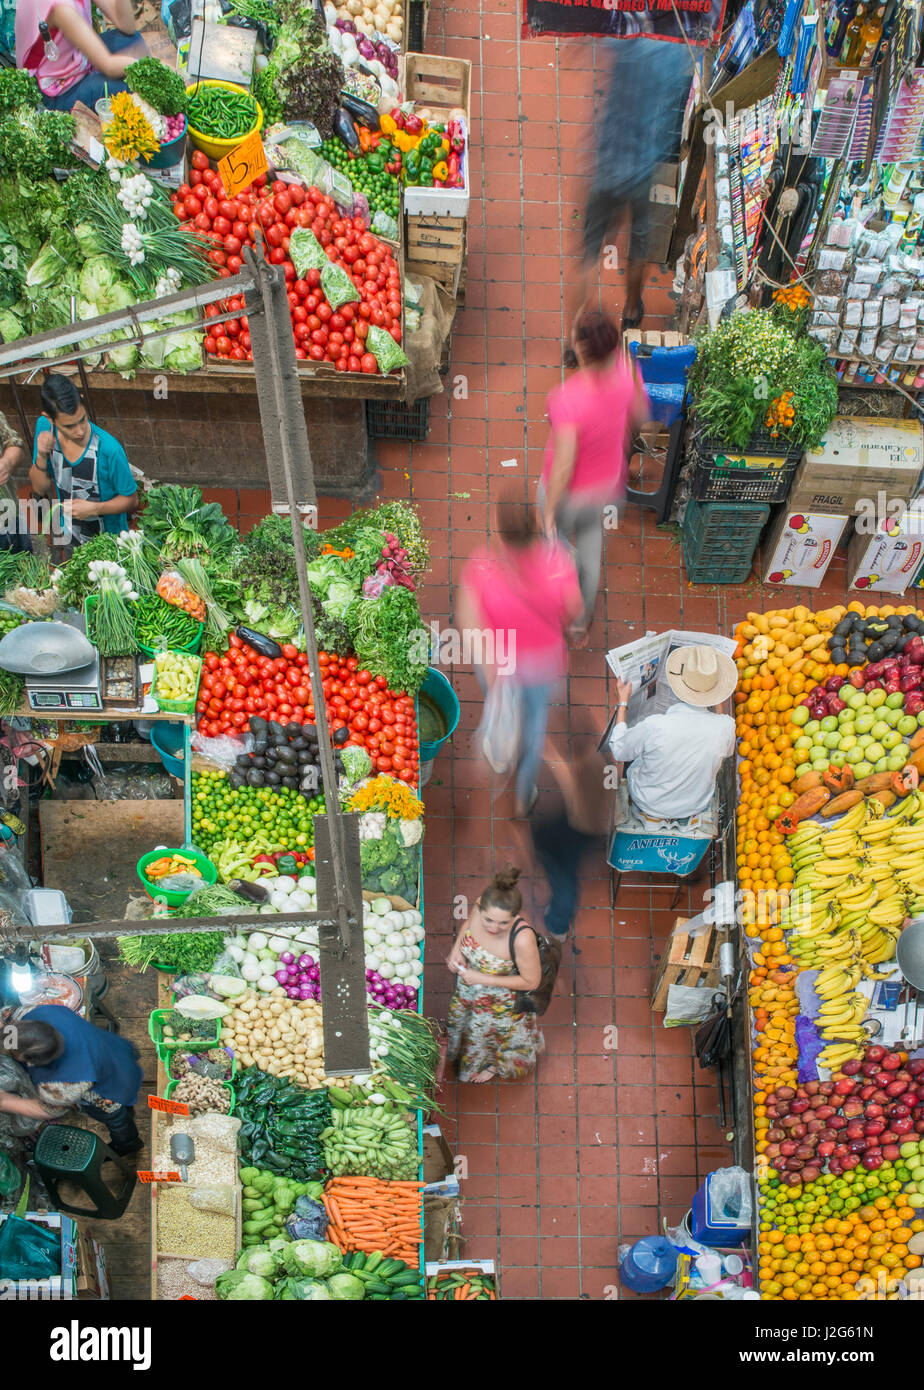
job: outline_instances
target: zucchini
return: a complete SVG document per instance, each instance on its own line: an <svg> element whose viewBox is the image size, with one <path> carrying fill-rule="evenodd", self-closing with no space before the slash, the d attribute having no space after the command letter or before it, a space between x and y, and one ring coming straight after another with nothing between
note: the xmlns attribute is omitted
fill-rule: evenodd
<svg viewBox="0 0 924 1390"><path fill-rule="evenodd" d="M379 1268L385 1258L381 1251L377 1251L369 1255L366 1261L365 1268L369 1273Z"/></svg>
<svg viewBox="0 0 924 1390"><path fill-rule="evenodd" d="M366 1262L366 1255L362 1252L356 1252L354 1255L354 1263L352 1267L352 1272L355 1273L365 1268Z"/></svg>
<svg viewBox="0 0 924 1390"><path fill-rule="evenodd" d="M408 1270L404 1273L393 1276L389 1280L390 1284L395 1288L413 1285L419 1287L421 1281L419 1272Z"/></svg>
<svg viewBox="0 0 924 1390"><path fill-rule="evenodd" d="M381 1294L386 1296L390 1296L392 1292L391 1286L381 1280L373 1278L367 1281L365 1286L367 1297L377 1294Z"/></svg>

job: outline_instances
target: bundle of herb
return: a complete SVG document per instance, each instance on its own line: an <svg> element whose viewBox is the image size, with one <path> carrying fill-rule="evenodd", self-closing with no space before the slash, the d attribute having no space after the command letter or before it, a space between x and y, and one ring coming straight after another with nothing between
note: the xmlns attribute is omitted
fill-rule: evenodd
<svg viewBox="0 0 924 1390"><path fill-rule="evenodd" d="M347 611L346 619L355 653L362 665L385 676L392 691L413 695L418 691L426 674L426 662L418 659L419 642L415 638L422 628L418 605L412 593L402 586L391 585L385 588L377 599L360 598L354 601Z"/></svg>
<svg viewBox="0 0 924 1390"><path fill-rule="evenodd" d="M13 67L0 68L0 118L25 108L38 108L43 104L36 79L27 71Z"/></svg>
<svg viewBox="0 0 924 1390"><path fill-rule="evenodd" d="M80 608L88 594L93 591L93 582L89 577L89 567L95 561L116 561L119 556L119 548L114 536L104 532L75 548L70 558L59 572L57 587L62 606Z"/></svg>
<svg viewBox="0 0 924 1390"><path fill-rule="evenodd" d="M156 58L148 56L129 64L125 72L124 80L129 90L140 97L162 116L176 116L185 112L186 102L185 83L178 73Z"/></svg>
<svg viewBox="0 0 924 1390"><path fill-rule="evenodd" d="M221 933L207 932L179 932L167 934L131 936L117 939L119 956L124 963L144 972L154 962L165 966L178 975L210 971L223 948L224 938ZM184 1027L189 1021L183 1018Z"/></svg>
<svg viewBox="0 0 924 1390"><path fill-rule="evenodd" d="M143 515L144 531L152 543L159 547L160 558L165 563L172 563L181 558L216 556L229 552L236 540L236 533L217 503L204 503L199 487L184 488L177 485L163 484L150 489Z"/></svg>
<svg viewBox="0 0 924 1390"><path fill-rule="evenodd" d="M49 178L56 167L68 168L76 161L70 150L76 126L74 119L69 113L28 107L22 107L0 120L0 168L6 176L19 174L36 179Z"/></svg>

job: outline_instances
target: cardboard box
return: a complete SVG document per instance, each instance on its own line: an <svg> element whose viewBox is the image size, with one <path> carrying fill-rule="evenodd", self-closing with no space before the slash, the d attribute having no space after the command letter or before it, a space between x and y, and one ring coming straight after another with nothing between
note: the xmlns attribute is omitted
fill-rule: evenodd
<svg viewBox="0 0 924 1390"><path fill-rule="evenodd" d="M47 1300L58 1301L73 1300L77 1295L77 1241L78 1229L75 1221L65 1214L54 1212L39 1211L25 1213L25 1220L34 1222L60 1234L60 1273L47 1279L33 1280L13 1280L0 1278L0 1300L9 1301ZM0 1229L7 1218L5 1214L0 1219Z"/></svg>
<svg viewBox="0 0 924 1390"><path fill-rule="evenodd" d="M921 509L903 512L897 519L883 522L876 534L858 533L852 537L848 550L848 587L866 592L873 591L899 595L915 582L924 559L924 502Z"/></svg>
<svg viewBox="0 0 924 1390"><path fill-rule="evenodd" d="M820 586L837 546L849 521L847 513L802 512L793 510L788 501L771 529L763 548L762 582L766 584L812 588Z"/></svg>
<svg viewBox="0 0 924 1390"><path fill-rule="evenodd" d="M831 423L819 448L806 453L794 477L791 496L812 510L856 513L864 505L886 517L889 503L897 500L905 504L914 495L924 462L924 434L919 421L860 417L836 417Z"/></svg>
<svg viewBox="0 0 924 1390"><path fill-rule="evenodd" d="M422 1162L423 1179L426 1184L425 1192L438 1195L455 1196L459 1194L458 1178L455 1172L455 1162L453 1154L438 1125L433 1124L423 1127Z"/></svg>
<svg viewBox="0 0 924 1390"><path fill-rule="evenodd" d="M89 1237L82 1231L78 1231L76 1244L77 1250L76 1277L76 1296L78 1300L89 1301L111 1300L111 1290L107 1274L104 1251L99 1242Z"/></svg>

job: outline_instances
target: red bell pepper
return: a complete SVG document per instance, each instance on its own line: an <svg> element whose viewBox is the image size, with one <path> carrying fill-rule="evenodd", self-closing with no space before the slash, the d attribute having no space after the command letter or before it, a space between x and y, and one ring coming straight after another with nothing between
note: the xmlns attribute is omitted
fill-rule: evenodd
<svg viewBox="0 0 924 1390"><path fill-rule="evenodd" d="M401 107L395 107L388 113L394 121L398 129L405 130L405 114Z"/></svg>
<svg viewBox="0 0 924 1390"><path fill-rule="evenodd" d="M411 113L404 118L404 128L407 133L412 135L416 135L421 133L423 129L423 120L417 115Z"/></svg>
<svg viewBox="0 0 924 1390"><path fill-rule="evenodd" d="M461 163L459 155L453 151L449 156L448 163L448 175L445 186L451 188L457 188L464 187L464 182L461 172Z"/></svg>
<svg viewBox="0 0 924 1390"><path fill-rule="evenodd" d="M460 155L463 153L465 146L465 137L463 128L461 123L455 119L449 122L448 135L450 146L450 151Z"/></svg>

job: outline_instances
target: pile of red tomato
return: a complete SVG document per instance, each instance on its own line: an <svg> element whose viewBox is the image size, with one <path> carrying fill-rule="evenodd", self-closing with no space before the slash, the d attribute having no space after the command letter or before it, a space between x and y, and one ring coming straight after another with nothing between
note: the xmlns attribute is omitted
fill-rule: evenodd
<svg viewBox="0 0 924 1390"><path fill-rule="evenodd" d="M179 221L191 223L195 233L210 244L209 258L221 278L228 278L242 269L242 247L256 244L257 227L261 228L270 262L281 266L286 280L297 359L330 362L337 370L378 374L377 359L364 348L370 324L384 329L401 342L401 286L398 266L388 247L367 229L361 217L342 216L333 199L314 186L309 188L276 180L270 184L263 175L246 191L226 198L221 178L200 150L193 154L189 184L181 185L171 199ZM311 229L332 262L346 270L361 297L334 310L321 289L320 271L312 270L300 279L288 254L290 232L296 225ZM206 318L213 318L229 309L239 315L207 331L205 352L219 360L252 361L251 341L242 298L206 308Z"/></svg>
<svg viewBox="0 0 924 1390"><path fill-rule="evenodd" d="M251 713L280 723L314 724L315 714L310 687L307 656L290 643L282 647L282 657L273 659L262 656L232 633L228 650L222 657L213 652L205 653L196 709L199 732L206 737L243 734L248 728ZM355 655L346 658L321 651L319 657L328 721L332 734L345 727L350 731L346 742L366 749L376 772L389 773L406 782L416 783L419 769L419 752L414 700L410 696L389 690L385 677L361 668Z"/></svg>

